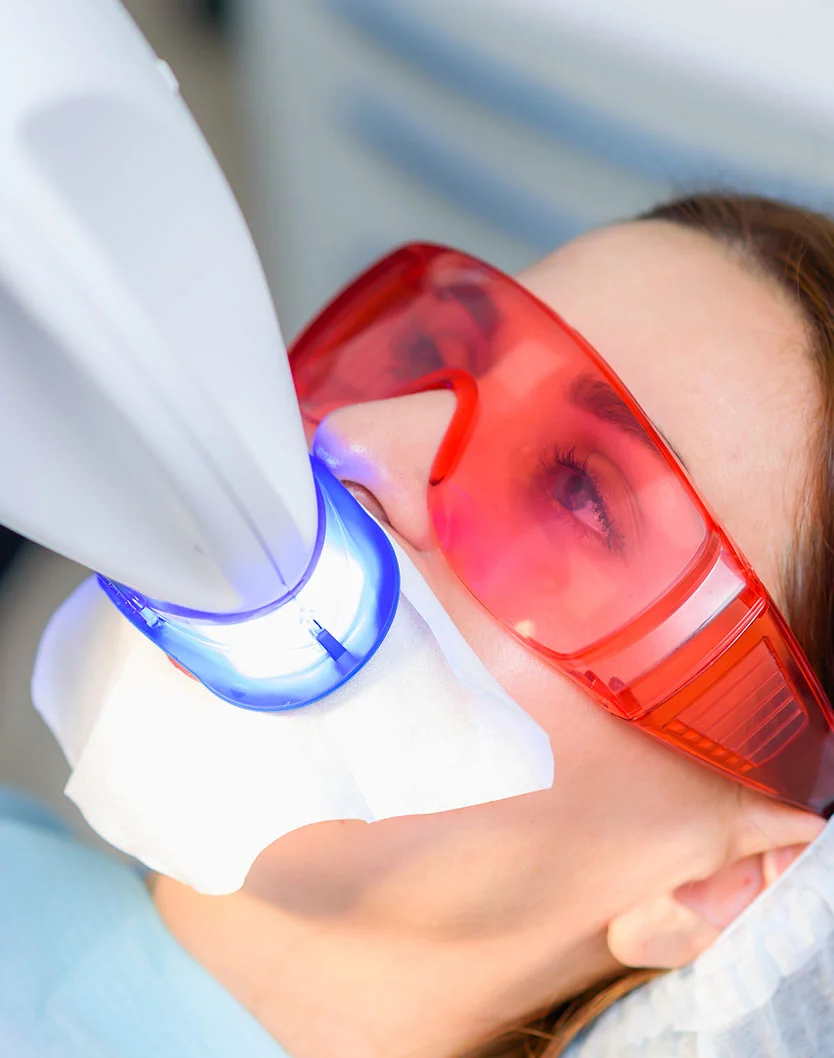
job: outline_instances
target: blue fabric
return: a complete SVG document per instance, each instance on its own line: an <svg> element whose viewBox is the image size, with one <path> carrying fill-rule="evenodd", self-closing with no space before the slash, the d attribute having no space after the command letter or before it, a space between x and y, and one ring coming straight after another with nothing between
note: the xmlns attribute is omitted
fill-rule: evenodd
<svg viewBox="0 0 834 1058"><path fill-rule="evenodd" d="M243 1007L188 955L167 932L138 873L81 844L32 800L0 790L0 1058L288 1058L281 1048Z"/></svg>

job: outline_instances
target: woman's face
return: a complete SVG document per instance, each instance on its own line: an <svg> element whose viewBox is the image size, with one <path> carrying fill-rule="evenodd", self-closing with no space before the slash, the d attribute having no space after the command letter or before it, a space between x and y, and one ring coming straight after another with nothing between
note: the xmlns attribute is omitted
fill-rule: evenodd
<svg viewBox="0 0 834 1058"><path fill-rule="evenodd" d="M550 736L555 762L555 781L548 791L458 811L365 824L353 821L321 824L289 835L262 855L247 884L312 915L365 912L409 927L490 936L509 929L534 931L544 945L579 943L599 930L640 894L689 881L694 866L709 874L745 797L740 788L614 720L567 679L506 632L460 584L435 544L427 509L428 472L452 412L452 394L433 392L344 408L325 419L315 443L363 503L385 519L469 642L504 687ZM775 596L804 499L810 431L818 399L801 320L773 284L744 268L732 254L704 235L654 221L605 229L578 239L524 273L519 280L578 330L611 365L680 456L713 510Z"/></svg>

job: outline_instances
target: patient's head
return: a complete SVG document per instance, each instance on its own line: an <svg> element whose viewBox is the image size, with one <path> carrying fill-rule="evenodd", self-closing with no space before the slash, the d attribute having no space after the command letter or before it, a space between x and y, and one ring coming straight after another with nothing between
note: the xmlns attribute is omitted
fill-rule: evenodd
<svg viewBox="0 0 834 1058"><path fill-rule="evenodd" d="M632 967L675 968L697 957L822 828L813 815L776 803L675 753L608 715L580 689L501 627L454 576L436 542L427 510L428 472L453 410L453 394L437 391L347 407L331 414L319 428L316 444L364 502L387 522L468 640L507 691L551 736L556 780L548 791L454 812L374 823L323 823L289 835L261 854L245 890L281 913L406 935L494 954L495 995L514 996L503 1008L508 1020L558 1002ZM754 199L703 197L658 210L651 218L602 229L564 246L520 276L520 282L558 312L602 354L680 455L696 485L784 611L830 695L834 689L830 595L834 514L828 473L834 394L834 224L799 211Z"/></svg>

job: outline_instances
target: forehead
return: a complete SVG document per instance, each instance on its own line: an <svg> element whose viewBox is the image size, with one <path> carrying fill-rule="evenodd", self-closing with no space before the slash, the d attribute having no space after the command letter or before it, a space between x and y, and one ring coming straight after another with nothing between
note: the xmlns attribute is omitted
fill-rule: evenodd
<svg viewBox="0 0 834 1058"><path fill-rule="evenodd" d="M573 241L519 276L520 281L574 326L608 362L684 460L698 489L773 593L779 597L778 581L804 499L819 398L802 319L775 282L744 266L734 253L706 235L664 222L642 222L603 229Z"/></svg>

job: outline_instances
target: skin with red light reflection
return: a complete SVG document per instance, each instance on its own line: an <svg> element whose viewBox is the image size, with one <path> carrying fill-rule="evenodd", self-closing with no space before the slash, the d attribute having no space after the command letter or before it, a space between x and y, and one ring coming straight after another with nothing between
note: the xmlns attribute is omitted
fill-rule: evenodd
<svg viewBox="0 0 834 1058"><path fill-rule="evenodd" d="M549 791L448 813L365 824L354 820L319 824L288 835L261 854L240 894L205 898L164 877L155 884L155 901L168 927L184 946L271 1031L294 1058L450 1058L537 1008L569 996L625 965L666 967L685 964L701 952L822 828L819 819L748 792L617 722L494 621L451 573L435 543L425 503L429 469L452 412L452 394L440 391L344 408L325 419L314 442L368 508L386 520L472 646L517 702L548 732L555 757L555 782ZM704 235L652 221L606 229L576 240L524 274L520 280L595 345L679 452L701 492L779 602L780 574L803 502L811 428L819 403L802 322L778 290Z"/></svg>

